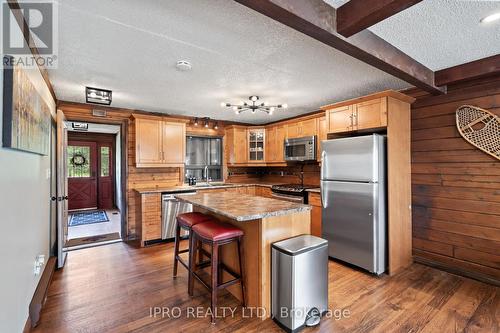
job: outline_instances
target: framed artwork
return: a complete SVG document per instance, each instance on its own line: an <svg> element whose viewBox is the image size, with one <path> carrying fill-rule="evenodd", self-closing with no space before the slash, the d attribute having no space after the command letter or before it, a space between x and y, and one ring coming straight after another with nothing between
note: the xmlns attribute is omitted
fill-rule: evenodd
<svg viewBox="0 0 500 333"><path fill-rule="evenodd" d="M51 120L50 109L46 102L36 89L27 72L21 66L14 66L11 68L4 68L3 89L3 147L44 155L48 155L50 147L50 140Z"/></svg>

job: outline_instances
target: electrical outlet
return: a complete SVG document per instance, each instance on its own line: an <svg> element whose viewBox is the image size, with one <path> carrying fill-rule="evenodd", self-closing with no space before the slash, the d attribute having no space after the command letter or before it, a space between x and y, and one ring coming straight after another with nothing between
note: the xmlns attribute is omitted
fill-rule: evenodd
<svg viewBox="0 0 500 333"><path fill-rule="evenodd" d="M45 262L45 255L38 255L35 260L34 267L34 275L36 276L40 275L41 271L41 269L43 266Z"/></svg>

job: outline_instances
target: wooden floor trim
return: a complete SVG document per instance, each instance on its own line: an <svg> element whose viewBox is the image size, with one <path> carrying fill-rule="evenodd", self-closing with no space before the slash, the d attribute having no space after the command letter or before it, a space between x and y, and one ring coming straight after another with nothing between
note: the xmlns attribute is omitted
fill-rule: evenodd
<svg viewBox="0 0 500 333"><path fill-rule="evenodd" d="M55 256L51 256L48 260L32 299L29 306L29 315L25 329L26 331L26 327L35 327L39 324L41 310L45 303L47 297L47 293L55 270L57 260Z"/></svg>

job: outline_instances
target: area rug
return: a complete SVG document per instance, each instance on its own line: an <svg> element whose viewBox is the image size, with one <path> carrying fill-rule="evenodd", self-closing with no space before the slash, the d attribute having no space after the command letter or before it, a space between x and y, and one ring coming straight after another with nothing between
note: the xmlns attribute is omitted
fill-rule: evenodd
<svg viewBox="0 0 500 333"><path fill-rule="evenodd" d="M100 223L109 221L108 217L105 211L103 210L100 210L96 211L79 212L71 214L71 218L69 224L70 227L75 226L85 225L89 224Z"/></svg>
<svg viewBox="0 0 500 333"><path fill-rule="evenodd" d="M85 237L71 239L66 242L65 247L71 247L91 244L116 240L120 239L120 236L118 232L114 232L116 233L112 233L100 235Z"/></svg>

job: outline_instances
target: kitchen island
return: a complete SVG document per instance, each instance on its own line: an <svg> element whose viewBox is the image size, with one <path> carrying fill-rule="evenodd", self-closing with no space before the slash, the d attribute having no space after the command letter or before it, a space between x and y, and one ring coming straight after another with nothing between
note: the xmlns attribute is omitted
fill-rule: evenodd
<svg viewBox="0 0 500 333"><path fill-rule="evenodd" d="M244 234L242 243L244 255L243 265L247 307L259 308L260 314L268 318L271 314L271 244L284 239L304 234L310 234L311 222L311 206L269 198L245 194L239 194L227 193L199 193L195 195L175 195L179 200L193 204L193 211L201 212L210 215L222 222L229 223L243 230ZM233 270L238 271L238 259L236 245L233 243L223 246L221 253L221 260ZM241 300L241 293L238 285L233 285L227 289L237 298ZM230 278L229 274L222 276L225 280Z"/></svg>

